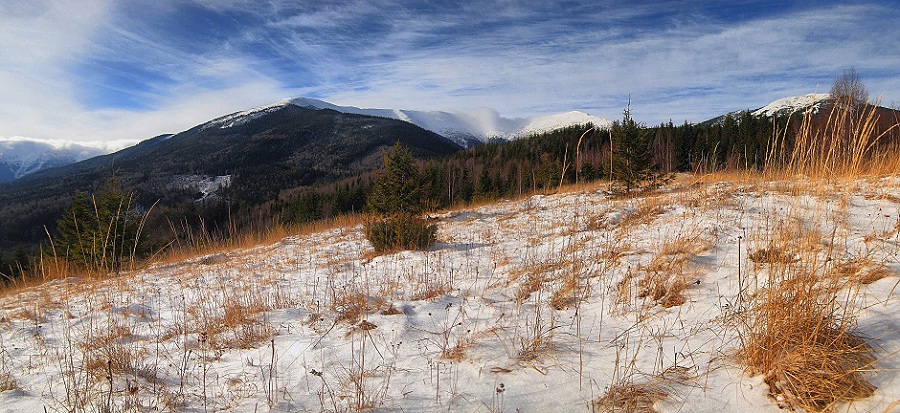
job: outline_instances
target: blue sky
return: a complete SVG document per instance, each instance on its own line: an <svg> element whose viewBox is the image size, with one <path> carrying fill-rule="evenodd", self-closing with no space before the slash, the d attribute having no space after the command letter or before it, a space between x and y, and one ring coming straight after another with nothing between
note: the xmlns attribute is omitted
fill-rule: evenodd
<svg viewBox="0 0 900 413"><path fill-rule="evenodd" d="M509 117L579 110L610 119L619 118L630 94L635 118L645 123L701 121L731 110L755 108L781 97L828 91L832 79L851 66L856 68L872 95L890 107L900 103L900 10L893 2L781 1L764 2L634 1L453 1L161 0L141 2L106 0L0 0L0 137L20 136L87 141L137 140L168 132L179 132L211 118L290 97L311 97L351 106L451 111L490 107Z"/></svg>

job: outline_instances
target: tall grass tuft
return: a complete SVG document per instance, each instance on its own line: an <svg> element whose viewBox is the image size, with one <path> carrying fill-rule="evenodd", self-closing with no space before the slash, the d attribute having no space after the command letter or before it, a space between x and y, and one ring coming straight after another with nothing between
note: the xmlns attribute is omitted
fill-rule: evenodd
<svg viewBox="0 0 900 413"><path fill-rule="evenodd" d="M900 129L900 122L886 128L880 127L878 105L855 105L850 102L840 99L834 102L824 124L812 109L806 112L794 137L786 130L775 135L769 145L765 170L769 177L778 177L802 175L811 178L853 178L865 175L892 175L900 173L900 142L890 142L886 139Z"/></svg>

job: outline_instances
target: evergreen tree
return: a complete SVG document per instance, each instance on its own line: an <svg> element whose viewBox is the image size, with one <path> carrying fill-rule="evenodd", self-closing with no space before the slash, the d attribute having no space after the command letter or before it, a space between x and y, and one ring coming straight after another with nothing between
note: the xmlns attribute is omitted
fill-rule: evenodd
<svg viewBox="0 0 900 413"><path fill-rule="evenodd" d="M384 156L384 170L379 173L367 203L368 210L376 214L382 214L405 213L415 215L423 212L422 189L419 179L419 172L415 165L410 151L397 142L392 149L386 152Z"/></svg>
<svg viewBox="0 0 900 413"><path fill-rule="evenodd" d="M81 192L76 193L71 204L57 222L58 237L54 241L55 252L76 264L93 270L104 271L118 271L125 262L133 260L144 253L139 241L139 234L141 222L141 216L134 204L135 194L121 192L116 186L115 180L111 180L99 195L89 197Z"/></svg>
<svg viewBox="0 0 900 413"><path fill-rule="evenodd" d="M309 191L304 193L296 200L291 203L290 208L284 220L285 223L292 224L313 222L323 217L323 207L324 199L317 191Z"/></svg>
<svg viewBox="0 0 900 413"><path fill-rule="evenodd" d="M372 243L376 251L382 252L398 249L425 249L436 241L436 225L430 225L418 215L424 210L422 195L424 189L420 179L420 174L409 151L398 143L384 155L384 170L379 173L367 203L368 210L376 215L365 224L366 236Z"/></svg>
<svg viewBox="0 0 900 413"><path fill-rule="evenodd" d="M650 145L652 132L634 121L629 107L625 110L622 123L615 123L611 130L613 146L613 163L610 175L613 180L623 187L626 194L636 189L651 190L663 183L664 175L656 170Z"/></svg>

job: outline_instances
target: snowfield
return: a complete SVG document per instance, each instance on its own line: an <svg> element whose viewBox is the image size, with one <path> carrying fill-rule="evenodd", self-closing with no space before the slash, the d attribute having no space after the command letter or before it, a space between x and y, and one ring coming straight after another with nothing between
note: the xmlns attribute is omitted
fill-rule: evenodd
<svg viewBox="0 0 900 413"><path fill-rule="evenodd" d="M600 186L570 193L543 195L436 215L439 243L428 251L405 251L376 257L358 226L287 238L275 244L195 258L100 281L70 278L7 294L0 302L0 411L155 411L316 412L320 411L489 412L603 411L597 401L615 385L640 385L652 390L644 405L658 412L781 412L762 376L751 377L736 359L743 326L757 292L765 286L770 265L749 259L785 228L804 228L801 245L817 254L830 254L823 263L865 262L879 271L861 283L846 273L852 315L858 316L858 333L875 349L876 363L866 377L877 388L871 397L837 407L837 411L883 412L900 397L900 307L898 247L900 243L900 179L882 179L829 185L785 182L683 182L651 196L631 199L610 197Z"/></svg>

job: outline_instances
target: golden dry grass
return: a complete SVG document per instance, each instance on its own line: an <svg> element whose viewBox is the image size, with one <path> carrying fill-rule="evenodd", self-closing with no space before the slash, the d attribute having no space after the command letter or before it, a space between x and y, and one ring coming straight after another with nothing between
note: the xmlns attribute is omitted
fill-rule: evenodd
<svg viewBox="0 0 900 413"><path fill-rule="evenodd" d="M782 405L814 412L831 412L837 403L868 397L873 394L874 388L865 378L864 373L871 369L875 360L873 349L853 333L853 320L850 308L851 297L842 302L842 284L831 282L814 271L815 265L799 267L792 265L777 269L778 275L770 277L769 286L758 294L751 311L748 329L742 337L742 345L737 356L751 374L763 374L772 396Z"/></svg>
<svg viewBox="0 0 900 413"><path fill-rule="evenodd" d="M628 383L630 384L612 385L603 396L593 402L593 407L595 411L607 413L658 413L653 407L656 402L665 399L668 395L664 388L648 384L640 384Z"/></svg>
<svg viewBox="0 0 900 413"><path fill-rule="evenodd" d="M766 264L767 283L755 296L747 314L746 328L742 333L738 359L750 373L763 375L771 396L781 407L816 412L832 412L837 404L871 396L876 389L866 378L866 373L872 370L876 359L872 348L854 332L854 304L858 286L886 275L880 265L854 259L841 263L821 262L822 236L813 228L806 228L798 218L769 228L759 237L765 246L752 251L748 258L759 264ZM837 179L857 179L865 175L891 175L900 171L900 152L885 154L877 144L880 138L873 133L877 119L873 108L869 107L858 113L849 110L838 102L824 127L814 128L809 114L804 120L792 151L776 139L771 147L765 177L770 180L804 175L818 181L788 188L790 193L826 192L827 182ZM828 215L820 210L811 219L820 219Z"/></svg>

